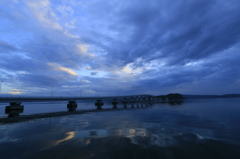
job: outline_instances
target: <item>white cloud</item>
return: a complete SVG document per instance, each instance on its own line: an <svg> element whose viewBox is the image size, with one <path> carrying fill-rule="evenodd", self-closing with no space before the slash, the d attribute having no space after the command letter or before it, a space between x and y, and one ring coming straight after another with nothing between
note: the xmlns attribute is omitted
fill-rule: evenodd
<svg viewBox="0 0 240 159"><path fill-rule="evenodd" d="M70 69L59 65L54 63L48 63L48 67L49 65L53 70L58 71L63 71L68 73L68 74L76 76L77 74L73 71Z"/></svg>

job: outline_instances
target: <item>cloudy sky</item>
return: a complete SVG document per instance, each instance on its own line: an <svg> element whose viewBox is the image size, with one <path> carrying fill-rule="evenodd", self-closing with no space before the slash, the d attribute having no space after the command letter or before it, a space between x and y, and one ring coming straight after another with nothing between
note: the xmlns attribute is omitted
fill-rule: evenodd
<svg viewBox="0 0 240 159"><path fill-rule="evenodd" d="M217 94L240 93L240 0L234 0L120 0L0 0L0 74L1 94L32 95L51 95L52 89L54 96L74 95L78 96L101 95L119 95L145 93L154 95L171 93L194 94Z"/></svg>

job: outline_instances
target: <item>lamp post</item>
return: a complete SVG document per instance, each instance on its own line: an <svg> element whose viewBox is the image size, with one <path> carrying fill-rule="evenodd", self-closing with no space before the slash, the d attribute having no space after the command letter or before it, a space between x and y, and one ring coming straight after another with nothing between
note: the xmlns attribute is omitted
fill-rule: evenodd
<svg viewBox="0 0 240 159"><path fill-rule="evenodd" d="M53 95L53 90L54 86L52 86L51 99Z"/></svg>
<svg viewBox="0 0 240 159"><path fill-rule="evenodd" d="M0 91L1 93L1 88L3 80L2 82L1 80L0 87Z"/></svg>

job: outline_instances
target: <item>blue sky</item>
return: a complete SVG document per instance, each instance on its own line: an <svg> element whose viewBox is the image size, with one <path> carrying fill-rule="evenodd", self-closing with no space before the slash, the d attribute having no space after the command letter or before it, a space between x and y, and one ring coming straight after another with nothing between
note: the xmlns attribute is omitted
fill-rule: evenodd
<svg viewBox="0 0 240 159"><path fill-rule="evenodd" d="M130 0L40 0L0 0L0 72L1 94L24 95L50 95L53 87L55 96L78 95L86 96L93 95L118 95L144 93L157 95L171 93L194 94L217 94L240 93L240 0L227 1L223 0L168 0Z"/></svg>

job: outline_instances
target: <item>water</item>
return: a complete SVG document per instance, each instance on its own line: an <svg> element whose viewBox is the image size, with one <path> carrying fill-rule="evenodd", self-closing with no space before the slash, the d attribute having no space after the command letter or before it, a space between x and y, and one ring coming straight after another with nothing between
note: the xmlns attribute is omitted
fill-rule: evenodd
<svg viewBox="0 0 240 159"><path fill-rule="evenodd" d="M214 158L239 159L240 157L240 98L230 98L226 99L205 99L187 100L181 105L174 105L158 103L150 107L138 108L131 109L129 105L127 109L120 109L104 112L104 111L81 114L31 120L24 122L0 125L0 150L1 158L7 159L28 158L52 158L84 158L100 158L104 159L113 158L125 159L142 158L173 158L186 159L199 158L210 159ZM61 111L66 111L66 103L62 102L50 104L52 103L32 103L41 107L41 112L46 112L46 110ZM93 109L95 103L91 102L79 104L78 109ZM28 110L25 107L26 114L36 113L37 108ZM111 106L107 104L104 108ZM124 107L119 104L119 108ZM7 116L2 113L2 117ZM53 109L54 105L58 107ZM29 104L28 108L32 107Z"/></svg>

